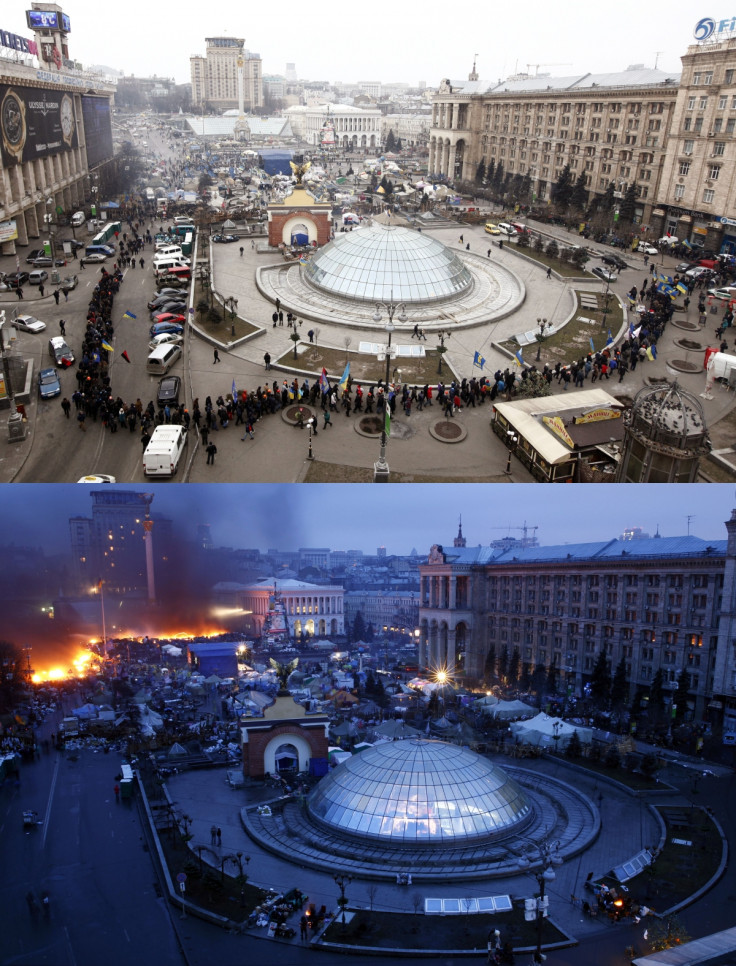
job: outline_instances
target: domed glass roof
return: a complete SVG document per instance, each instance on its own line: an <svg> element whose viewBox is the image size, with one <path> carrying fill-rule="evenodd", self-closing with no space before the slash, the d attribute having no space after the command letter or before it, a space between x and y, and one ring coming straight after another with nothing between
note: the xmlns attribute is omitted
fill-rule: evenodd
<svg viewBox="0 0 736 966"><path fill-rule="evenodd" d="M472 276L458 255L435 238L407 228L376 224L339 235L306 264L303 275L313 285L336 296L366 301L393 301L415 303L432 302L458 296L473 287Z"/></svg>
<svg viewBox="0 0 736 966"><path fill-rule="evenodd" d="M532 817L531 807L523 790L498 767L474 752L446 742L415 739L382 743L343 762L314 788L307 799L307 810L315 820L340 831L396 845L461 844L468 840L504 835Z"/></svg>

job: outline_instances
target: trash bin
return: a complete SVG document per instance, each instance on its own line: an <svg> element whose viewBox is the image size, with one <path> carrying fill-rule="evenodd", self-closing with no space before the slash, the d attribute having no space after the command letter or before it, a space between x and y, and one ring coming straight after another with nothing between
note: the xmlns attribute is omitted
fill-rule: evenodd
<svg viewBox="0 0 736 966"><path fill-rule="evenodd" d="M8 422L8 442L23 441L26 437L26 424L21 413L17 412L10 415Z"/></svg>

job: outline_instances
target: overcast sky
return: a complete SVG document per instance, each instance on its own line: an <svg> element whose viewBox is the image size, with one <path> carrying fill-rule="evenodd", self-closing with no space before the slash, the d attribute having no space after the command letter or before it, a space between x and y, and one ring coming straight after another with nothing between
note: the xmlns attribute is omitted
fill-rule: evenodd
<svg viewBox="0 0 736 966"><path fill-rule="evenodd" d="M564 4L527 0L522 5L489 3L454 6L434 0L378 6L322 0L318 4L284 0L277 4L236 4L228 0L183 0L175 4L128 0L119 8L84 0L64 0L61 7L71 18L70 55L86 64L102 64L141 76L173 76L179 84L190 80L189 56L205 52L205 36L231 35L245 38L247 48L262 55L264 73L283 74L286 62L294 62L300 79L354 81L371 80L437 84L442 77L466 78L477 52L480 78L493 81L540 63L539 71L561 76L576 73L620 70L639 63L666 70L680 72L680 56L692 41L695 23L707 14L718 20L735 14L729 5L705 9L680 0L652 0L643 6L634 0L617 0L616 4L597 5L577 0ZM3 3L0 28L28 37L24 10L31 5L12 0Z"/></svg>
<svg viewBox="0 0 736 966"><path fill-rule="evenodd" d="M604 540L619 536L624 528L634 526L665 536L686 535L691 514L690 533L708 540L726 539L725 524L736 504L734 489L731 485L479 485L465 484L345 485L287 484L217 485L172 484L154 487L153 513L173 517L183 535L193 538L197 524L209 524L215 546L285 550L308 546L360 550L372 554L383 544L389 554L407 554L414 548L424 556L433 544L452 545L460 515L468 545L487 544L506 535L519 536L519 526L538 526L536 534L542 545ZM26 485L0 486L3 525L0 543L41 546L49 552L66 552L69 547L68 517L91 515L90 487L83 485ZM150 492L151 486L126 486L116 488Z"/></svg>

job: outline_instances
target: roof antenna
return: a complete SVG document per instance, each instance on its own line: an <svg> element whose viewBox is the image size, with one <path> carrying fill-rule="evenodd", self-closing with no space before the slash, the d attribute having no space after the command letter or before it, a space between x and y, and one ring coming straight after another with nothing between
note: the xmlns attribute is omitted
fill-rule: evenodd
<svg viewBox="0 0 736 966"><path fill-rule="evenodd" d="M657 526L655 534L655 538L660 538L659 528L659 524L657 524Z"/></svg>
<svg viewBox="0 0 736 966"><path fill-rule="evenodd" d="M690 524L691 520L696 516L694 514L690 514L686 516L687 522L687 534L689 537L690 533Z"/></svg>

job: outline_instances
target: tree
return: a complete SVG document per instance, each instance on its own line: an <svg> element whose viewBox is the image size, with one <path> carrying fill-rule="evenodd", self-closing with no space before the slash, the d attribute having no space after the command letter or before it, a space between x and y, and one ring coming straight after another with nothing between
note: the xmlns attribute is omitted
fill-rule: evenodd
<svg viewBox="0 0 736 966"><path fill-rule="evenodd" d="M600 197L598 205L600 210L605 212L609 212L613 210L616 200L614 196L614 184L611 182L602 196Z"/></svg>
<svg viewBox="0 0 736 966"><path fill-rule="evenodd" d="M498 664L498 675L502 682L507 683L509 654L508 653L508 648L504 646L501 652Z"/></svg>
<svg viewBox="0 0 736 966"><path fill-rule="evenodd" d="M400 153L402 151L403 147L402 143L401 138L397 137L396 140L395 147L395 151L396 153Z"/></svg>
<svg viewBox="0 0 736 966"><path fill-rule="evenodd" d="M636 206L638 195L636 184L632 183L628 187L622 201L619 206L619 217L621 221L632 222L634 219Z"/></svg>
<svg viewBox="0 0 736 966"><path fill-rule="evenodd" d="M569 163L563 169L557 181L552 189L552 199L554 203L561 211L565 211L569 208L573 193L574 187L572 175Z"/></svg>
<svg viewBox="0 0 736 966"><path fill-rule="evenodd" d="M496 659L495 644L491 644L487 653L484 668L484 681L487 686L493 684L496 678Z"/></svg>
<svg viewBox="0 0 736 966"><path fill-rule="evenodd" d="M686 669L683 668L677 680L677 687L673 696L673 702L675 709L676 719L678 723L684 722L686 718L688 710L688 696L690 688L690 677Z"/></svg>
<svg viewBox="0 0 736 966"><path fill-rule="evenodd" d="M508 673L508 682L510 685L514 685L518 682L520 667L520 653L518 647L514 647L509 664Z"/></svg>
<svg viewBox="0 0 736 966"><path fill-rule="evenodd" d="M538 696L540 707L545 691L545 687L547 674L544 664L537 664L531 677L531 690Z"/></svg>
<svg viewBox="0 0 736 966"><path fill-rule="evenodd" d="M373 623L369 622L367 626L366 633L366 641L370 643L373 642L374 638L375 631Z"/></svg>
<svg viewBox="0 0 736 966"><path fill-rule="evenodd" d="M495 182L495 162L492 158L488 163L486 167L485 178L487 185L493 185Z"/></svg>
<svg viewBox="0 0 736 966"><path fill-rule="evenodd" d="M582 745L577 730L574 730L569 738L567 746L565 750L565 755L567 758L574 759L581 757L582 753Z"/></svg>
<svg viewBox="0 0 736 966"><path fill-rule="evenodd" d="M605 652L605 650L601 649L594 665L591 677L591 696L599 709L604 710L608 708L610 699L611 683L610 663Z"/></svg>
<svg viewBox="0 0 736 966"><path fill-rule="evenodd" d="M475 176L475 180L476 184L482 184L486 177L486 169L485 162L482 158L477 167Z"/></svg>
<svg viewBox="0 0 736 966"><path fill-rule="evenodd" d="M355 615L352 628L353 641L365 640L366 636L366 631L365 622L361 611L358 610Z"/></svg>
<svg viewBox="0 0 736 966"><path fill-rule="evenodd" d="M661 715L664 709L664 673L662 668L658 668L651 683L649 691L649 707L655 719Z"/></svg>
<svg viewBox="0 0 736 966"><path fill-rule="evenodd" d="M17 704L23 684L22 655L21 649L8 641L0 641L0 666L2 670L0 677L0 712L9 712Z"/></svg>
<svg viewBox="0 0 736 966"><path fill-rule="evenodd" d="M493 176L493 186L494 190L500 193L503 185L505 175L503 161L499 161Z"/></svg>
<svg viewBox="0 0 736 966"><path fill-rule="evenodd" d="M547 245L545 250L547 255L553 258L558 258L560 253L559 245L553 238Z"/></svg>
<svg viewBox="0 0 736 966"><path fill-rule="evenodd" d="M385 151L388 152L394 153L396 150L395 136L394 135L393 129L389 129L386 139L385 144Z"/></svg>
<svg viewBox="0 0 736 966"><path fill-rule="evenodd" d="M629 683L627 677L627 671L625 658L621 657L614 674L611 689L611 705L614 710L620 709L628 704L629 692Z"/></svg>
<svg viewBox="0 0 736 966"><path fill-rule="evenodd" d="M521 184L519 200L523 203L527 204L531 201L532 193L532 180L530 175L528 172L523 176Z"/></svg>
<svg viewBox="0 0 736 966"><path fill-rule="evenodd" d="M585 180L585 175L581 173L575 183L571 194L570 203L570 207L576 211L582 211L587 207L588 201L588 193Z"/></svg>
<svg viewBox="0 0 736 966"><path fill-rule="evenodd" d="M654 953L689 942L690 937L680 920L674 915L664 919L653 921L648 930L648 939Z"/></svg>

